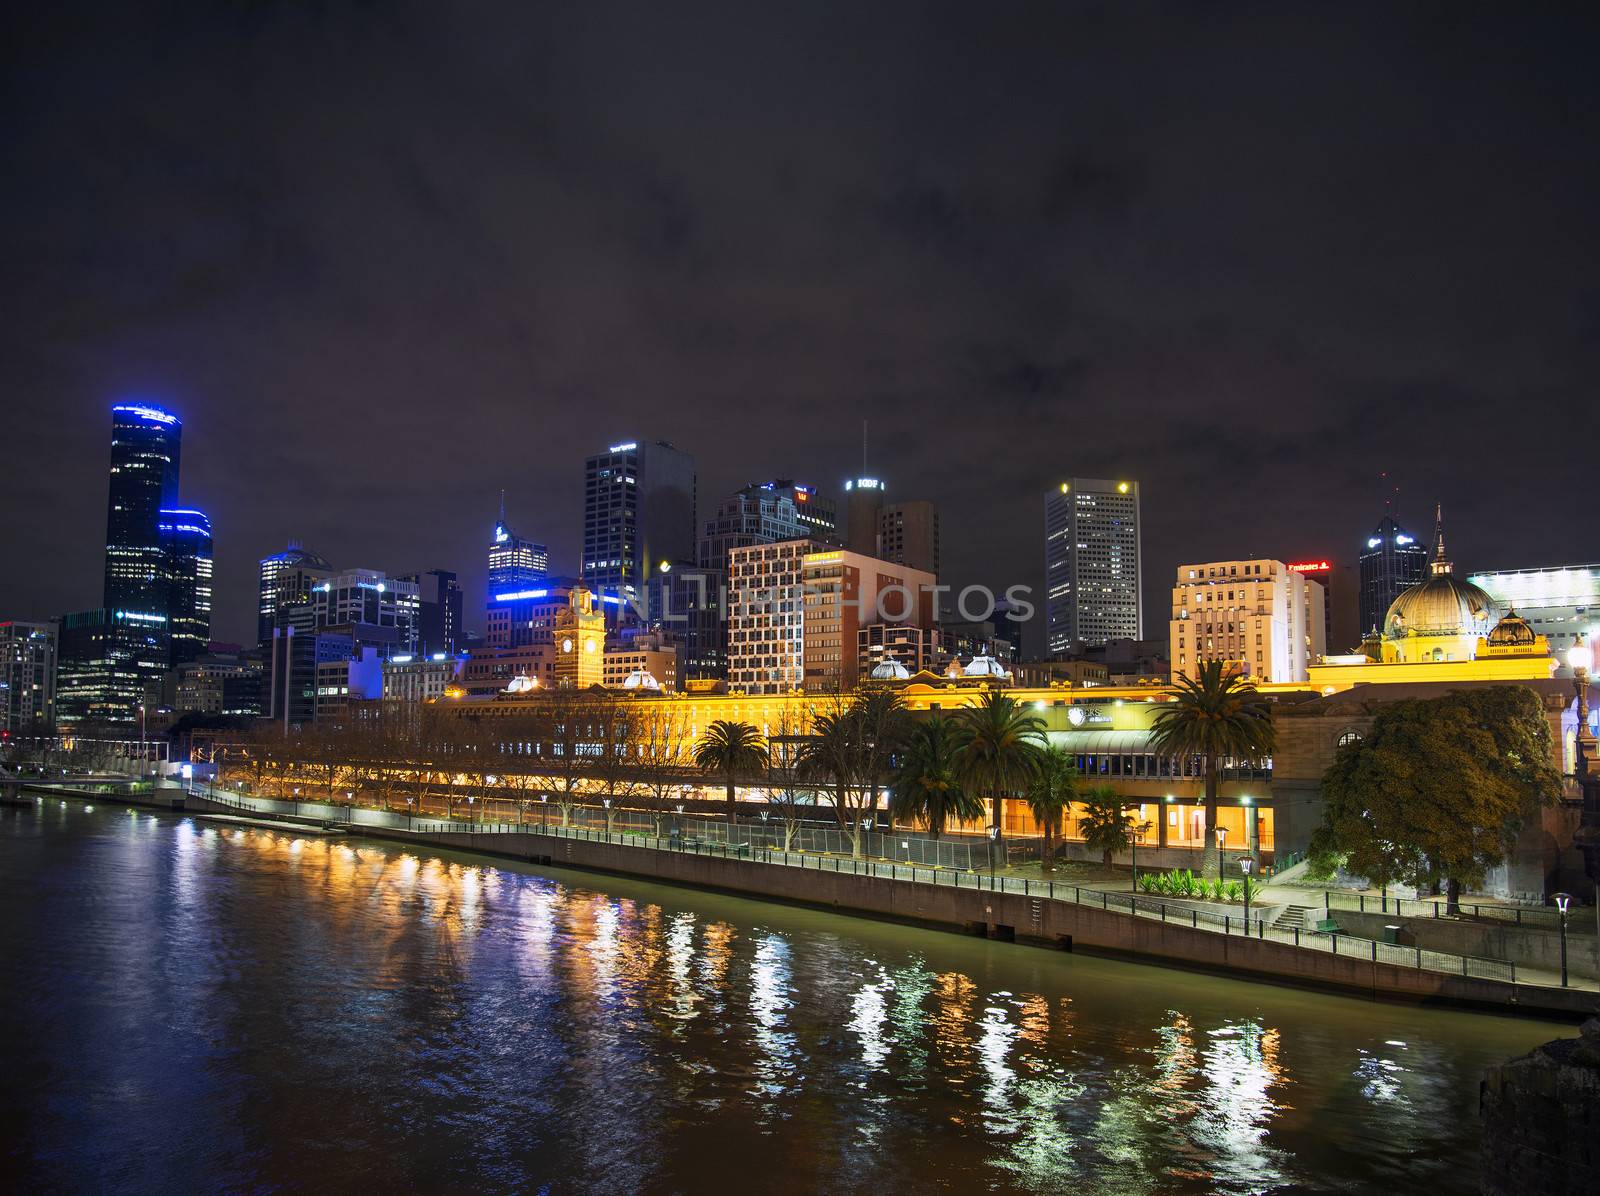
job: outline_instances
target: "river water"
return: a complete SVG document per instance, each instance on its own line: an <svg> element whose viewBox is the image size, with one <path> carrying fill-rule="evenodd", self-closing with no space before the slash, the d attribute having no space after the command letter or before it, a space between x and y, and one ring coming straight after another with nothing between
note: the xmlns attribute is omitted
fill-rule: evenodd
<svg viewBox="0 0 1600 1196"><path fill-rule="evenodd" d="M35 811L0 811L0 1186L12 1191L390 1190L600 1192L1046 1192L1471 1191L1475 1185L1477 1080L1482 1067L1570 1030L1544 1023L1363 1001L1005 944L608 877L491 863L468 857L51 800Z"/></svg>

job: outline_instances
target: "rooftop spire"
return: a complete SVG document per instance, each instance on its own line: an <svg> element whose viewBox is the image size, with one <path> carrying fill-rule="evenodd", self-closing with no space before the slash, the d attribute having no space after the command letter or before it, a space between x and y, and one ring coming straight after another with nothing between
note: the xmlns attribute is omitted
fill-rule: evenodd
<svg viewBox="0 0 1600 1196"><path fill-rule="evenodd" d="M1436 504L1435 538L1433 560L1430 566L1430 572L1434 575L1448 575L1452 573L1453 569L1451 562L1447 559L1442 522L1442 504Z"/></svg>

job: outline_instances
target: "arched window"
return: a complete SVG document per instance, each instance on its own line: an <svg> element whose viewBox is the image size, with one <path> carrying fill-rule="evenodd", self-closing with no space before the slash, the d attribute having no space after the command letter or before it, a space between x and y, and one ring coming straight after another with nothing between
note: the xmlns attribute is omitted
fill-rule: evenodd
<svg viewBox="0 0 1600 1196"><path fill-rule="evenodd" d="M1337 742L1337 746L1343 747L1349 744L1359 742L1362 737L1360 733L1354 730L1347 730L1340 735Z"/></svg>

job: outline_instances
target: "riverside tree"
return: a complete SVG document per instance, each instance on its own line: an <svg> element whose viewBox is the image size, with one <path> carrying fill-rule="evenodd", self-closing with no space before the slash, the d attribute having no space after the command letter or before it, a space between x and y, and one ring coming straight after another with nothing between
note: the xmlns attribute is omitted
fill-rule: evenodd
<svg viewBox="0 0 1600 1196"><path fill-rule="evenodd" d="M767 765L766 745L756 728L746 723L727 720L716 720L709 725L705 734L695 745L692 754L697 767L706 774L716 776L724 782L726 797L726 816L731 827L737 822L736 786L740 779L760 774Z"/></svg>
<svg viewBox="0 0 1600 1196"><path fill-rule="evenodd" d="M1221 870L1216 840L1219 769L1227 763L1251 764L1271 756L1276 736L1270 706L1256 688L1238 673L1225 669L1222 661L1211 660L1200 663L1197 676L1179 678L1175 699L1161 707L1152 718L1151 744L1156 752L1178 763L1191 758L1201 761L1204 783L1205 838L1202 859L1202 874L1215 879Z"/></svg>
<svg viewBox="0 0 1600 1196"><path fill-rule="evenodd" d="M969 792L961 775L959 742L954 724L936 713L912 726L901 749L890 802L891 817L897 821L920 822L925 825L931 838L939 838L948 822L982 818L985 810L983 801Z"/></svg>
<svg viewBox="0 0 1600 1196"><path fill-rule="evenodd" d="M1503 862L1508 847L1530 816L1560 798L1561 776L1553 765L1549 728L1537 695L1521 686L1499 686L1383 705L1366 736L1342 746L1321 781L1325 815L1311 842L1313 854L1344 856L1347 869L1378 885L1406 883L1434 893L1443 879L1450 912L1458 912L1461 889L1481 883L1487 870Z"/></svg>
<svg viewBox="0 0 1600 1196"><path fill-rule="evenodd" d="M1038 752L1035 772L1024 793L1024 798L1035 820L1043 831L1042 866L1045 871L1053 871L1055 866L1056 842L1061 833L1063 817L1077 795L1079 775L1073 758L1057 747L1046 747Z"/></svg>
<svg viewBox="0 0 1600 1196"><path fill-rule="evenodd" d="M1082 794L1085 810L1078 823L1090 851L1100 852L1103 864L1109 867L1115 855L1130 850L1137 830L1135 817L1127 812L1127 799L1109 784L1101 784L1092 787Z"/></svg>

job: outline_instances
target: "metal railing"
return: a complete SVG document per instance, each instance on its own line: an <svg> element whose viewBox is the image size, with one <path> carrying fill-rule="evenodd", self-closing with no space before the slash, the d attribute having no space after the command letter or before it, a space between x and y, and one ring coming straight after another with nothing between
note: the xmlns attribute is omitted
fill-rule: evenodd
<svg viewBox="0 0 1600 1196"><path fill-rule="evenodd" d="M1339 932L1328 933L1272 926L1278 908L1252 911L1248 924L1242 916L1139 894L922 863L864 858L822 851L783 850L779 842L763 842L761 837L782 828L737 828L731 840L728 824L666 815L667 835L657 835L653 825L620 824L624 812L613 813L611 827L586 825L588 815L561 826L559 812L544 807L541 818L515 822L430 817L347 807L326 807L346 810L344 819L328 819L319 814L300 814L310 820L342 823L357 828L364 824L422 834L504 835L528 833L649 850L698 855L901 882L1014 894L1037 900L1059 901L1229 936L1242 936L1336 956L1471 978L1553 987L1554 983L1525 975L1519 982L1515 961L1460 955L1391 943ZM289 813L275 808L292 803L207 790L203 796L245 813ZM382 821L355 818L357 814L382 816ZM301 806L324 807L324 803L301 802Z"/></svg>
<svg viewBox="0 0 1600 1196"><path fill-rule="evenodd" d="M1422 898L1408 899L1324 890L1324 910L1331 911L1339 909L1401 917L1420 917L1439 918L1458 916L1450 914L1447 901L1442 898ZM1513 904L1461 902L1457 904L1461 916L1496 922L1554 930L1559 929L1560 915L1555 908Z"/></svg>

